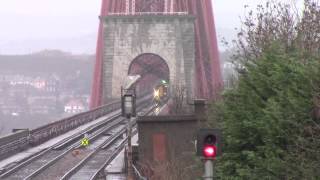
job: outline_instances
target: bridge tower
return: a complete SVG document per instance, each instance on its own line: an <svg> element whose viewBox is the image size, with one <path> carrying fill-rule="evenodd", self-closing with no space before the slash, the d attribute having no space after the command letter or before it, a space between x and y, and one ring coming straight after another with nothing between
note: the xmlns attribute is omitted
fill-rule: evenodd
<svg viewBox="0 0 320 180"><path fill-rule="evenodd" d="M107 103L111 99L118 96L121 84L127 75L139 74L143 76L140 89L145 89L144 87L162 79L170 82L170 84L179 84L186 87L188 96L193 97L209 99L216 98L223 85L220 68L219 57L212 5L211 0L102 0L102 4L96 54L96 58L91 98L91 109Z"/></svg>

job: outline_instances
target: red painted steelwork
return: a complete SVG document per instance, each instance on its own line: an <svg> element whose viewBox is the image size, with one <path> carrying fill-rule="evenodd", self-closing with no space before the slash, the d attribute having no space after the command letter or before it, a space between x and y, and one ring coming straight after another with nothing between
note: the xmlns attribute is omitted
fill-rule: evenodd
<svg viewBox="0 0 320 180"><path fill-rule="evenodd" d="M221 74L216 34L213 13L212 4L210 0L167 0L167 8L164 0L135 0L135 12L132 12L132 8L130 8L130 14L137 12L186 12L196 16L195 27L195 40L196 50L195 54L196 74L196 83L195 91L198 98L215 99L222 88L223 84ZM98 39L97 44L96 61L94 73L94 79L92 89L91 102L90 107L93 108L102 105L103 90L102 86L103 70L102 72L103 49L103 30L102 23L100 21ZM108 15L108 13L126 13L126 0L102 0L101 16L103 17ZM133 1L134 0L129 0L131 6Z"/></svg>

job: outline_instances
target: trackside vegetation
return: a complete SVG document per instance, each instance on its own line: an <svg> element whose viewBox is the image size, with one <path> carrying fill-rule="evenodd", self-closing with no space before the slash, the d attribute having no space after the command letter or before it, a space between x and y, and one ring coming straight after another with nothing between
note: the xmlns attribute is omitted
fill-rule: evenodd
<svg viewBox="0 0 320 180"><path fill-rule="evenodd" d="M217 178L230 180L237 179L256 180L298 179L315 180L320 179L320 60L319 55L320 7L316 1L306 0L304 13L300 16L293 13L292 6L272 1L263 6L258 6L256 16L250 11L245 19L243 27L238 35L239 39L235 43L235 54L233 60L238 71L238 77L232 89L224 91L220 100L212 105L210 115L211 125L223 129L223 155L217 159L215 167Z"/></svg>
<svg viewBox="0 0 320 180"><path fill-rule="evenodd" d="M218 160L217 164L219 176L223 179L320 179L320 120L314 115L315 107L315 98L320 92L320 65L319 60L313 59L309 59L307 64L301 64L295 54L286 54L279 46L275 45L265 52L256 64L246 64L247 71L239 77L238 83L234 89L228 91L223 94L223 101L214 108L219 108L219 116L223 132L224 145L222 158Z"/></svg>

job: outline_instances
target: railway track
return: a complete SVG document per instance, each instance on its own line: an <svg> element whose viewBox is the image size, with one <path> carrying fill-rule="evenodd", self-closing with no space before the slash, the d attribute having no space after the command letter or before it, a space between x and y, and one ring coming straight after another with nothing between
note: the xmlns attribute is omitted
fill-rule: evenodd
<svg viewBox="0 0 320 180"><path fill-rule="evenodd" d="M85 148L80 148L78 147L74 149L68 153L61 155L62 157L58 160L52 163L47 166L42 166L44 167L40 168L32 174L25 178L23 179L26 180L32 180L55 179L59 179L63 177L68 171L70 169L77 165L80 162L89 155L96 151L99 147L101 147L104 143L109 142L112 137L112 134L115 134L125 126L124 124L120 124L113 128L114 129L109 129L105 134L101 135L100 136L96 141L92 142L89 147ZM73 153L77 152L77 154Z"/></svg>
<svg viewBox="0 0 320 180"><path fill-rule="evenodd" d="M75 166L63 176L60 180L91 180L98 179L101 174L104 175L103 171L106 166L112 162L112 161L119 153L124 147L125 144L129 138L122 136L126 133L127 127L124 127L118 132L110 137L110 139L104 143ZM153 114L153 110L157 107L153 106L146 112L141 115ZM133 128L133 135L137 133L137 129ZM134 127L136 123L134 119L131 123L132 123Z"/></svg>
<svg viewBox="0 0 320 180"><path fill-rule="evenodd" d="M17 180L26 179L24 180L33 179L51 179L49 178L41 178L46 172L50 172L49 169L56 168L55 171L60 173L62 178L67 171L79 163L85 158L89 155L96 151L106 144L110 144L112 142L116 143L119 138L115 136L125 128L125 118L120 117L120 113L119 113L94 126L91 127L82 132L62 141L57 143L52 147L47 149L35 156L19 164L13 168L6 172L0 175L0 179ZM82 149L80 147L80 140L84 134L89 134L89 139L92 144L88 148ZM77 149L80 154L75 156L73 151ZM52 179L59 179L56 173ZM115 139L110 139L115 137Z"/></svg>
<svg viewBox="0 0 320 180"><path fill-rule="evenodd" d="M24 179L29 179L33 177L45 169L49 167L62 158L69 154L72 150L80 147L80 139L82 136L77 135L74 140L72 138L68 141L62 142L53 147L46 150L34 157L24 162L13 169L7 172L0 176L1 179L15 180L15 179L19 180ZM84 132L84 133L89 134L89 139L93 144L95 141L105 137L105 132L109 131L116 127L121 125L124 120L123 118L118 117L110 120L110 119L105 123L94 128Z"/></svg>
<svg viewBox="0 0 320 180"><path fill-rule="evenodd" d="M107 141L90 154L73 168L64 175L60 180L86 180L93 179L97 176L98 176L100 170L105 164L109 164L119 152L123 147L127 139L122 136L126 132L126 128L123 128L123 129L114 135Z"/></svg>

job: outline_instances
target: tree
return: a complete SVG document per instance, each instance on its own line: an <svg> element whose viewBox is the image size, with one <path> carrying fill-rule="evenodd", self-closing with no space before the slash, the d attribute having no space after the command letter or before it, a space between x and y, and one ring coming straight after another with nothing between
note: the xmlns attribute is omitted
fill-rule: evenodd
<svg viewBox="0 0 320 180"><path fill-rule="evenodd" d="M287 52L291 51L294 48L299 49L299 54L307 56L319 56L320 51L320 39L319 35L320 25L320 4L319 0L304 0L304 9L301 15L294 4L286 4L281 1L273 0L268 0L265 5L258 5L255 14L253 10L248 10L247 15L243 18L242 25L239 31L237 40L232 41L236 52L233 57L234 62L241 67L242 63L254 62L259 58L266 48L269 48L274 41L278 41L280 46ZM305 57L300 60L306 59ZM250 6L246 6L247 9Z"/></svg>
<svg viewBox="0 0 320 180"><path fill-rule="evenodd" d="M217 172L220 179L320 179L320 157L320 74L319 38L320 7L315 1L305 0L305 9L301 16L295 12L293 6L272 1L263 6L258 6L256 15L250 10L244 21L235 43L237 51L233 59L238 68L239 80L234 88L225 92L221 102L215 105L211 113L212 124L223 127L223 135L225 144L222 157L217 160Z"/></svg>
<svg viewBox="0 0 320 180"><path fill-rule="evenodd" d="M190 108L187 108L186 90L185 86L181 85L176 85L172 87L173 91L171 97L172 97L172 101L170 105L170 114L184 114L188 112Z"/></svg>
<svg viewBox="0 0 320 180"><path fill-rule="evenodd" d="M223 102L220 106L222 112L225 143L224 155L218 164L220 172L223 178L240 177L247 179L260 179L265 176L265 179L311 179L315 177L320 177L318 169L320 168L320 119L312 116L311 111L314 107L314 103L313 99L314 95L320 93L320 65L318 61L312 60L306 65L302 66L295 55L285 54L278 45L269 50L257 61L255 65L246 65L247 73L241 76L237 87L225 93Z"/></svg>

